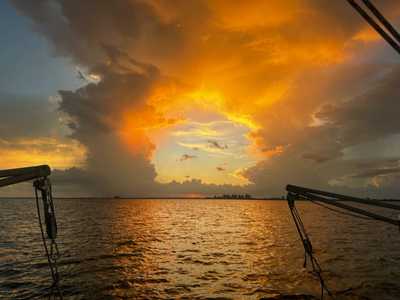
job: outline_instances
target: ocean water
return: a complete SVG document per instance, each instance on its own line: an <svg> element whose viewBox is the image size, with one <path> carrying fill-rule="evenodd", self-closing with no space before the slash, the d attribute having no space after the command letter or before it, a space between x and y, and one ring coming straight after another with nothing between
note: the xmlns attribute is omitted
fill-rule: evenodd
<svg viewBox="0 0 400 300"><path fill-rule="evenodd" d="M320 294L319 282L303 266L304 253L285 201L199 200L188 200L60 199L55 201L59 228L58 242L61 253L59 268L64 299L312 299ZM374 221L369 221L338 215L311 203L299 202L298 206L322 268L326 283L333 292L336 299L400 299L400 235L399 228ZM33 199L0 199L0 299L41 299L46 297L50 283L50 276L41 242Z"/></svg>

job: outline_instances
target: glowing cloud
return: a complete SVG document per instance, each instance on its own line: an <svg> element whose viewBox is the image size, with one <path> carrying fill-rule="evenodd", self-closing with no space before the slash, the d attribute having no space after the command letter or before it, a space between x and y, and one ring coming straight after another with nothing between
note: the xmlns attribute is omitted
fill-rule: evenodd
<svg viewBox="0 0 400 300"><path fill-rule="evenodd" d="M363 106L351 105L364 100L371 107L378 106L375 102L356 97L361 94L369 94L371 98L384 94L392 99L398 96L391 86L387 89L394 92L387 95L375 84L376 90L366 93L366 82L377 82L397 68L378 59L372 64L360 66L359 57L366 55L363 45L377 42L361 20L344 1L299 0L295 1L215 1L211 0L143 1L55 1L36 6L29 1L15 0L14 4L19 11L32 19L36 30L44 34L54 45L57 54L69 57L89 75L90 83L76 91L61 91L60 110L71 117L72 138L88 149L85 168L113 191L121 190L134 192L184 190L184 185L192 187L229 184L241 185L260 193L281 190L287 181L291 179L322 186L355 170L342 167L344 148L352 146L353 132L362 132L355 122L347 121L365 112ZM381 10L399 13L397 1L384 1ZM191 158L190 170L184 163L177 165L176 157L190 150L196 151L196 160L190 153L181 157L182 162ZM227 177L221 166L227 157L231 160L229 169L235 170ZM316 178L303 176L311 168L327 175ZM386 130L372 130L378 137L398 132ZM104 160L114 159L120 162L101 167ZM330 170L323 170L320 166L331 162ZM117 183L118 175L131 181ZM201 180L188 183L186 175ZM315 124L315 115L324 122ZM360 143L369 139L360 134ZM298 172L291 172L296 165Z"/></svg>

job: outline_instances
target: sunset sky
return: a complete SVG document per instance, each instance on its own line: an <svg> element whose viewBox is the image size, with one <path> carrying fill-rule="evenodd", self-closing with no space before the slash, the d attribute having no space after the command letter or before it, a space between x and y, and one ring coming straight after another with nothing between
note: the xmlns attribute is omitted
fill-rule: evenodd
<svg viewBox="0 0 400 300"><path fill-rule="evenodd" d="M0 169L42 164L50 164L56 194L61 196L102 195L140 196L209 195L224 193L249 193L259 196L283 195L287 183L354 194L384 197L400 197L400 58L345 1L297 0L114 0L12 0L0 2L1 53L0 58ZM375 4L396 27L400 28L400 5L399 1L375 0ZM0 195L20 195L30 191L28 186L4 189Z"/></svg>

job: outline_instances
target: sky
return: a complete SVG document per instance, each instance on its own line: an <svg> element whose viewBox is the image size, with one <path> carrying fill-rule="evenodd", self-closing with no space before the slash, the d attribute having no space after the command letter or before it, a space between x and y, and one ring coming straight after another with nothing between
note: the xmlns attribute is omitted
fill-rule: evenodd
<svg viewBox="0 0 400 300"><path fill-rule="evenodd" d="M1 53L0 100L0 169L45 164L51 165L56 196L194 196L230 193L249 193L256 196L282 196L287 183L369 197L400 197L400 120L399 57L345 1L293 0L278 1L234 0L128 0L114 1L10 0L0 2ZM396 27L400 28L400 5L397 1L377 0L375 4ZM21 195L30 191L29 184L3 189L0 195Z"/></svg>

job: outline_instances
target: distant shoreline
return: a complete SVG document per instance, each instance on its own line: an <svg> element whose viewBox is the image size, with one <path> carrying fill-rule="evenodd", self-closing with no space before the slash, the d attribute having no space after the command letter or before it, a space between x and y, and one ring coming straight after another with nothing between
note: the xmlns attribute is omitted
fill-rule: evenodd
<svg viewBox="0 0 400 300"><path fill-rule="evenodd" d="M100 197L89 197L83 196L81 197L52 197L55 199L76 199L99 200L247 200L267 200L282 201L286 201L286 199L276 198L259 198L255 197L246 199L236 198L224 198L202 197L106 197L108 196ZM0 199L34 199L36 198L31 196L29 197L0 197Z"/></svg>
<svg viewBox="0 0 400 300"><path fill-rule="evenodd" d="M267 198L259 197L254 197L246 199L224 198L202 197L54 197L54 199L61 200L65 199L66 200L217 200L215 201L221 200L244 201L260 200L269 201L287 201L286 199L271 197L265 197ZM3 199L16 199L14 200L23 199L35 199L35 197L0 197L0 201ZM372 200L391 202L400 202L400 199L371 199ZM299 199L295 201L307 201L309 200ZM341 202L350 202L352 201L346 200L341 200Z"/></svg>

